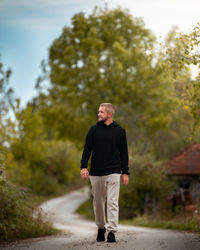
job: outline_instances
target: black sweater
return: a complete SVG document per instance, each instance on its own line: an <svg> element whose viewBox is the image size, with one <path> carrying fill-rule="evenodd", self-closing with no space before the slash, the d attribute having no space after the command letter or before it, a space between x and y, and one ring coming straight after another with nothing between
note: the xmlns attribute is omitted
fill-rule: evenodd
<svg viewBox="0 0 200 250"><path fill-rule="evenodd" d="M102 176L111 174L116 173L129 174L128 159L128 151L126 135L125 129L118 124L114 121L109 125L107 125L102 122L99 122L91 127L87 135L81 161L81 168L87 168L89 158L92 152L91 167L89 173L90 175L95 176Z"/></svg>

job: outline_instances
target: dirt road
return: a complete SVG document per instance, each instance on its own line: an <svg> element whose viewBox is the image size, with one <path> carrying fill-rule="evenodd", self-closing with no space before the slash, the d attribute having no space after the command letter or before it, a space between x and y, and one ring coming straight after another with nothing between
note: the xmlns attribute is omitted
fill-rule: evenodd
<svg viewBox="0 0 200 250"><path fill-rule="evenodd" d="M109 243L105 242L101 243L96 243L96 227L94 222L88 221L79 215L75 214L77 207L89 197L89 190L87 188L73 192L65 196L50 200L41 206L56 227L63 230L63 234L56 236L38 238L20 241L11 244L0 246L0 249L5 250L46 250L102 250L106 249L113 250L158 250L200 250L200 236L197 234L169 230L149 229L147 228L119 225L119 231L116 235L117 243Z"/></svg>

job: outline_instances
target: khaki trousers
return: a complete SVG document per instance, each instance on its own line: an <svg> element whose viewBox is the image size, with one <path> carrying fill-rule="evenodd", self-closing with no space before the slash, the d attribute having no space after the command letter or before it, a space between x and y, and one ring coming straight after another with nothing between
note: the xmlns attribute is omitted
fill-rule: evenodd
<svg viewBox="0 0 200 250"><path fill-rule="evenodd" d="M111 175L103 176L89 176L92 187L93 202L93 206L95 217L95 221L98 228L104 228L105 224L106 224L105 213L105 207L106 197L107 199L107 217L108 225L107 230L110 231L117 232L118 228L119 209L118 202L119 198L120 180L120 174L109 174Z"/></svg>

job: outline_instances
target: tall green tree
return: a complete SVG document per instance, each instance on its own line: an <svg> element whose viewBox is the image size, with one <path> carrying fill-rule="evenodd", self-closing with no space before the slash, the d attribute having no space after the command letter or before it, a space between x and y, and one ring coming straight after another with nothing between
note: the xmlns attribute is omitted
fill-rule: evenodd
<svg viewBox="0 0 200 250"><path fill-rule="evenodd" d="M169 115L175 105L172 85L169 78L169 69L157 59L154 51L155 39L151 31L146 28L142 19L132 17L128 11L120 8L112 10L96 8L91 15L86 16L83 12L73 16L71 26L65 26L61 34L53 43L50 48L48 62L50 82L50 86L46 95L46 101L43 100L44 118L46 115L49 124L57 131L57 135L62 138L67 137L78 143L82 143L86 132L89 126L96 121L97 111L98 107L101 102L113 102L118 109L117 118L128 130L130 136L138 137L138 141L150 137L159 130L167 127L170 119ZM146 134L145 138L140 136Z"/></svg>

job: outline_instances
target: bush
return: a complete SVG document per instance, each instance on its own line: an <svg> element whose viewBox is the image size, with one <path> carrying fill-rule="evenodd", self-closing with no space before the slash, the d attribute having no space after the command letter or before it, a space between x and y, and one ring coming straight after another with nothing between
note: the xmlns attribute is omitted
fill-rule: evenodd
<svg viewBox="0 0 200 250"><path fill-rule="evenodd" d="M119 203L120 207L120 218L123 219L133 218L139 214L150 213L158 213L159 204L163 204L173 187L173 183L168 179L167 174L165 170L162 166L162 162L156 162L152 155L144 155L146 156L135 155L134 159L130 158L130 182L128 187L121 187Z"/></svg>
<svg viewBox="0 0 200 250"><path fill-rule="evenodd" d="M12 185L4 180L0 179L0 236L0 240L3 241L11 240L20 239L31 237L35 237L45 235L50 235L57 232L53 227L50 222L44 219L41 210L31 207L28 203L27 198L27 194L23 191L18 189L16 186Z"/></svg>
<svg viewBox="0 0 200 250"><path fill-rule="evenodd" d="M39 195L56 195L59 193L59 189L67 185L79 184L80 180L80 154L72 143L65 141L66 142L51 140L53 141L44 141L40 142L40 147L36 142L32 141L24 147L23 141L19 141L12 145L10 155L10 157L7 153L6 175L8 179L14 183L30 188L34 194Z"/></svg>

